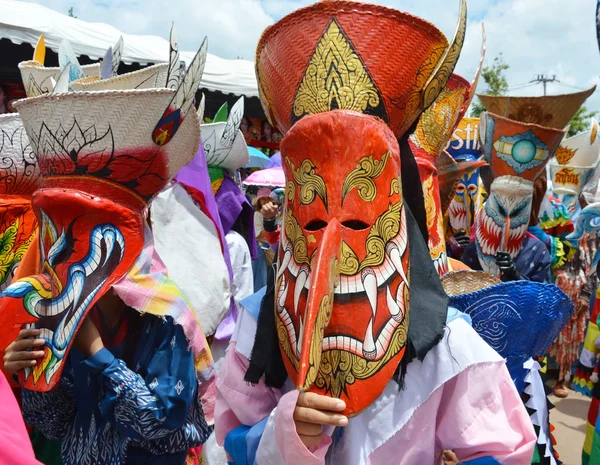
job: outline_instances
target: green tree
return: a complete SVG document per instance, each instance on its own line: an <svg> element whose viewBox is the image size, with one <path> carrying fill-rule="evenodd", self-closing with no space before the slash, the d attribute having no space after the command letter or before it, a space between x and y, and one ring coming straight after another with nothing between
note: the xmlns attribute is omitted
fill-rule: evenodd
<svg viewBox="0 0 600 465"><path fill-rule="evenodd" d="M505 63L502 53L500 53L493 61L493 65L484 67L481 76L487 86L485 94L490 95L506 95L509 89L508 82L504 73L511 67ZM473 105L471 113L471 117L479 117L482 112L485 111L485 107L478 97L477 100Z"/></svg>
<svg viewBox="0 0 600 465"><path fill-rule="evenodd" d="M599 113L596 111L589 111L585 105L582 105L573 117L569 124L568 137L571 137L577 134L587 130L589 127L589 120L597 115Z"/></svg>
<svg viewBox="0 0 600 465"><path fill-rule="evenodd" d="M71 17L76 18L78 17L74 15L74 7L70 7L68 11L68 16Z"/></svg>

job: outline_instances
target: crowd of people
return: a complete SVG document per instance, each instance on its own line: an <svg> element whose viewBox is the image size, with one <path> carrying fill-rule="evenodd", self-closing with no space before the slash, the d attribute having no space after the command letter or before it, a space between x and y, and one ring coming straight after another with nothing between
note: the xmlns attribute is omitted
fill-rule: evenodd
<svg viewBox="0 0 600 465"><path fill-rule="evenodd" d="M468 80L453 73L465 39L466 2L461 0L457 32L450 40L429 22L390 8L347 0L323 1L295 11L268 28L261 37L256 56L257 81L266 121L245 117L243 98L207 119L199 89L208 47L205 39L186 71L181 69L176 38L171 30L168 62L118 76L124 39L109 49L101 63L81 66L68 43L60 46L58 68L46 67L43 36L35 47L33 59L19 65L27 98L16 101L10 113L5 88L0 91L0 219L0 349L4 352L0 385L0 464L129 465L284 465L560 464L560 447L582 447L582 464L600 464L599 382L600 138L595 120L589 130L568 138L564 128L594 90L544 97L479 96L488 111L467 117L485 59L485 33L478 72ZM584 445L555 443L548 373L557 373L553 389L557 397L582 394L592 397ZM269 169L282 172L281 180L258 174L250 162L249 143L270 157Z"/></svg>

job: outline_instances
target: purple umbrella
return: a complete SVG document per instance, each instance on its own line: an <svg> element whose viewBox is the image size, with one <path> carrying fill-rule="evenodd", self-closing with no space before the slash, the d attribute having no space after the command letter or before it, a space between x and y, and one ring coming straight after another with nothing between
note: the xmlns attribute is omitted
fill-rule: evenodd
<svg viewBox="0 0 600 465"><path fill-rule="evenodd" d="M270 159L270 160L266 166L266 168L271 168L278 167L282 166L281 152L276 152Z"/></svg>

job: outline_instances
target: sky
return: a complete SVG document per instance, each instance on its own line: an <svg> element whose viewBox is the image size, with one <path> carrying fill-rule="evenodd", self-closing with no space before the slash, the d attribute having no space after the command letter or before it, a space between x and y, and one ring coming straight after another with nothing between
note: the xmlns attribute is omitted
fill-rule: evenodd
<svg viewBox="0 0 600 465"><path fill-rule="evenodd" d="M527 85L539 75L555 76L561 83L549 83L548 94L570 93L600 83L600 54L596 40L595 17L596 0L468 0L468 26L466 40L456 72L469 80L473 78L478 65L481 48L481 22L485 23L487 34L487 65L501 52L510 69L506 73L512 95L543 95L542 84ZM77 17L86 21L108 23L126 33L160 35L166 38L172 21L176 23L177 35L182 50L195 51L204 36L208 36L210 52L224 58L241 58L253 60L257 42L264 28L301 6L311 4L315 0L173 0L169 2L161 0L36 0L36 2L65 13L72 6ZM372 2L412 13L429 20L450 37L454 34L458 12L458 0L374 0ZM600 89L587 102L588 108L600 111ZM485 84L480 84L479 91L485 91Z"/></svg>

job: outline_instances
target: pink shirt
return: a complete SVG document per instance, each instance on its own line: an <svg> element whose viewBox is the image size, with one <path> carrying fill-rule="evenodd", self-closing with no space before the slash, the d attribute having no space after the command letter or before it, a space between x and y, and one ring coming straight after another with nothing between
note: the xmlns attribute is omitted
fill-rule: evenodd
<svg viewBox="0 0 600 465"><path fill-rule="evenodd" d="M268 416L268 422L257 452L257 462L263 465L324 465L327 451L331 446L332 463L339 465L416 465L441 464L442 450L453 450L462 462L490 455L504 465L529 465L536 439L531 422L502 359L484 343L466 322L458 320L450 323L444 339L427 356L423 362L412 362L407 373L405 391L399 392L396 382L390 382L380 397L366 410L349 422L341 441L333 445L328 435L317 448L308 451L294 430L293 413L299 392L288 387L282 390L268 388L262 381L255 387L242 380L249 360L236 348L235 342L231 344L217 382L216 429L217 441L222 444L227 433L242 424L252 426Z"/></svg>

